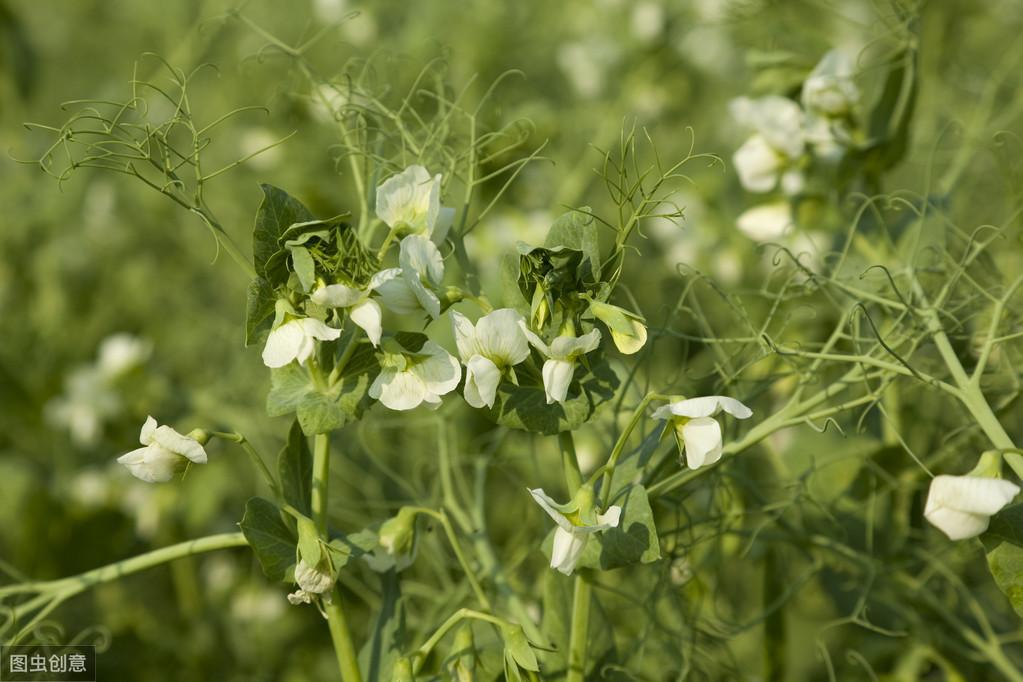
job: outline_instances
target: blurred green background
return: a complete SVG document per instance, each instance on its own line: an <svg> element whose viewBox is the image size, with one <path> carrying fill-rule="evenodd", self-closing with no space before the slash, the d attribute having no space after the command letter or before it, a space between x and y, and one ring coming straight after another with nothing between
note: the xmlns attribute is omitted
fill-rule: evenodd
<svg viewBox="0 0 1023 682"><path fill-rule="evenodd" d="M154 78L160 68L149 51L186 70L206 61L217 67L197 74L191 95L198 119L208 121L238 106L266 107L234 117L217 130L210 153L226 162L294 133L287 142L210 182L206 196L237 242L247 245L261 180L286 188L324 216L352 206L348 186L338 174L335 130L291 65L265 49L266 41L231 15L234 2L0 0L0 146L12 157L0 160L0 554L4 571L40 579L64 576L180 540L235 529L245 502L261 485L240 452L216 443L209 465L174 484L153 487L132 479L112 460L132 447L148 413L184 431L196 427L236 428L270 456L283 444L288 422L262 416L268 377L256 349L243 347L245 280L200 223L162 196L116 175L79 171L59 186L36 167L13 162L38 157L49 141L21 123L60 124L66 99L128 97L133 74ZM795 88L824 52L836 46L864 46L896 36L895 7L919 12L920 89L908 156L887 181L913 192L958 165L955 212L972 225L996 220L1023 194L1018 76L1005 77L990 93L996 74L1019 72L1023 3L958 0L926 3L597 0L490 2L252 2L239 10L289 43L328 29L308 58L325 77L374 54L384 74L406 82L432 59L456 90L474 77L474 96L511 68L488 114L491 125L523 119L533 148L548 139L544 161L531 164L468 243L471 255L486 260L512 248L517 239L536 242L565 206L608 206L591 145L607 149L633 120L649 129L663 158L679 158L691 144L726 161L687 168L695 181L679 200L687 215L681 227L653 219L642 227L647 240L624 281L658 338L656 360L644 361L641 380L705 388L715 386L713 350L672 334L744 334L710 289L703 300L711 331L672 313L685 284L676 266L681 262L744 296L753 317L768 304L756 296L773 269L770 255L735 228L736 217L755 201L739 185L729 159L746 135L726 113L731 98ZM615 579L626 596L608 596L608 610L622 627L618 648L647 638L646 664L630 675L611 664L605 674L614 679L676 679L686 658L690 679L763 680L764 607L774 594L789 599L788 680L840 680L893 679L1002 679L951 644L953 625L932 622L903 588L874 586L874 576L811 562L774 587L759 582L772 542L725 530L728 520L714 513L706 529L721 541L704 554L686 551L705 540L693 524L658 567ZM281 586L268 584L247 551L232 550L149 571L75 599L54 614L53 639L99 641L101 680L323 680L334 674L329 638L315 611L288 607ZM334 466L332 514L341 527L358 528L411 500L429 499L435 465L435 421L400 422L378 409L338 440L346 456ZM539 593L546 568L530 537L547 531L539 510L529 509L529 523L495 510L528 506L514 491L557 475L553 443L495 429L459 405L461 458L481 454L495 459L489 531L524 591ZM853 534L859 493L841 491L878 485L858 460L857 442L799 427L780 434L790 483L818 475L814 494L788 501L808 536L832 522ZM728 511L771 516L767 499L749 494L764 458L752 454L750 463L661 509L666 516ZM992 584L978 551L934 542L995 622L1016 629L1016 616ZM430 596L456 578L445 566L418 567L407 590L414 643L443 608ZM117 333L137 338L137 361L106 375L96 369L102 343ZM356 595L356 632L365 633L380 590L361 568L342 579ZM915 448L926 453L943 409L914 405L904 417ZM578 435L583 456L604 456L613 426L599 421ZM901 475L911 464L903 453L885 452L875 467ZM898 548L874 548L876 567L908 560ZM873 610L846 618L862 595ZM908 473L906 489L918 495L922 480ZM902 501L919 516L919 497ZM757 405L770 410L770 392ZM807 337L817 334L807 314Z"/></svg>

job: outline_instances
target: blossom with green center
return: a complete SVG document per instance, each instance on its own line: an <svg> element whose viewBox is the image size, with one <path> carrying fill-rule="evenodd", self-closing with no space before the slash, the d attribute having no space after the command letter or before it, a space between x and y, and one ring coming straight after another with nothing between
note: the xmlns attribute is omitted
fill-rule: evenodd
<svg viewBox="0 0 1023 682"><path fill-rule="evenodd" d="M330 327L320 320L313 318L294 317L288 313L282 316L285 321L274 328L268 336L262 354L263 363L269 368L280 368L296 360L300 365L305 363L315 350L317 340L334 340L340 336L341 331Z"/></svg>
<svg viewBox="0 0 1023 682"><path fill-rule="evenodd" d="M396 233L421 235L441 244L453 221L454 210L440 206L441 174L432 175L421 165L412 165L400 173L389 178L376 188L376 215Z"/></svg>
<svg viewBox="0 0 1023 682"><path fill-rule="evenodd" d="M738 400L724 396L707 396L672 402L657 409L653 414L654 419L670 419L674 427L674 433L680 454L684 452L687 465L691 470L717 462L722 457L723 445L720 423L712 417L723 411L739 419L745 419L752 416L752 411Z"/></svg>
<svg viewBox="0 0 1023 682"><path fill-rule="evenodd" d="M549 346L535 333L527 327L523 319L519 324L528 341L546 358L542 370L542 374L547 404L564 403L574 374L577 358L596 349L599 345L601 336L597 329L578 337L570 333L558 335Z"/></svg>
<svg viewBox="0 0 1023 682"><path fill-rule="evenodd" d="M390 409L399 411L410 410L425 402L433 408L441 404L441 396L455 389L461 378L461 366L453 356L433 341L426 341L419 352L402 351L398 352L384 352L380 357L381 370L368 390L369 395Z"/></svg>
<svg viewBox="0 0 1023 682"><path fill-rule="evenodd" d="M425 237L418 235L411 235L401 240L399 252L399 268L400 276L391 277L377 285L376 289L385 306L394 312L401 314L409 314L425 310L433 319L440 315L440 300L436 293L441 284L444 274L443 260L438 247Z"/></svg>
<svg viewBox="0 0 1023 682"><path fill-rule="evenodd" d="M619 526L622 509L618 505L612 505L602 514L597 514L594 504L594 491L589 485L583 485L578 491L572 501L566 504L558 504L540 488L528 490L534 499L555 522L558 527L555 532L550 566L566 575L570 575L576 566L589 539L595 533Z"/></svg>
<svg viewBox="0 0 1023 682"><path fill-rule="evenodd" d="M183 435L166 425L160 426L153 417L149 416L140 431L140 443L144 446L119 457L117 461L127 467L133 476L147 482L167 482L176 474L184 471L191 462L202 464L207 463L207 455L198 438L191 435ZM200 436L204 443L207 436Z"/></svg>
<svg viewBox="0 0 1023 682"><path fill-rule="evenodd" d="M316 289L310 297L313 302L325 307L346 309L351 320L358 326L363 329L374 346L379 345L382 332L382 311L378 302L370 296L377 288L401 275L401 268L389 268L376 273L364 287L355 287L340 283L322 286Z"/></svg>
<svg viewBox="0 0 1023 682"><path fill-rule="evenodd" d="M521 314L509 307L489 313L481 318L475 325L463 314L453 310L451 317L454 335L461 360L466 366L466 379L463 393L466 400L474 408L493 407L502 375L506 369L525 360L529 354L529 347L520 325L524 323Z"/></svg>

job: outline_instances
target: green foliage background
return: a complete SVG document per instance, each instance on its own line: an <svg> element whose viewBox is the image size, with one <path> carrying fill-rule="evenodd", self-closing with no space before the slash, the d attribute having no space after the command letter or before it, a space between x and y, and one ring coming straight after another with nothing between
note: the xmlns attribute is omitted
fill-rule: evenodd
<svg viewBox="0 0 1023 682"><path fill-rule="evenodd" d="M427 62L457 88L468 82L477 97L511 68L486 116L491 127L521 119L527 146L547 145L472 236L473 256L494 261L520 238L535 244L566 206L608 206L592 146L612 148L632 120L649 129L663 158L683 157L692 143L726 163L693 165L681 227L650 219L640 227L646 238L623 278L630 299L649 321L652 345L636 362L622 399L610 402L576 437L583 460L605 457L637 397L647 390L734 394L767 417L794 386L797 372L756 365L764 350L751 321L790 345L827 337L838 314L821 295L774 305L792 263L737 231L735 217L755 201L739 185L728 159L746 136L726 113L732 97L795 88L824 52L838 44L891 40L902 31L892 4L867 2L584 1L279 3L252 0L241 12L289 42L329 27L307 58L325 75L374 54L381 82L408 82ZM59 187L36 168L0 162L0 568L16 577L56 578L199 535L233 530L260 483L239 451L211 445L211 463L174 484L146 487L111 462L133 445L146 414L179 427L236 428L267 454L283 447L289 422L263 416L269 379L256 348L243 347L246 282L200 222L161 196L115 175L77 172ZM952 544L922 521L927 478L909 452L936 472L965 473L986 445L959 406L912 387L886 409L840 413L823 433L824 420L792 426L686 486L650 502L661 533L661 561L602 574L593 629L594 679L799 680L1004 680L964 632L1003 632L998 655L1020 667L1019 618L992 578L979 542ZM225 163L292 134L285 143L209 182L207 198L234 239L247 246L262 181L286 188L323 217L355 206L339 176L336 133L291 65L265 49L267 41L231 15L231 2L0 1L0 146L18 160L36 158L46 142L20 125L27 120L59 125L65 99L127 97L131 77L158 77L157 53L176 66L217 65L198 74L189 96L204 122L243 105L267 108L235 116L216 131L209 154ZM336 674L327 632L315 610L289 607L282 586L268 583L248 550L234 550L180 561L100 588L62 606L40 637L100 642L102 680L323 680ZM885 176L883 190L933 198L950 224L1005 226L1005 243L991 256L990 270L1018 274L1023 266L1017 210L1023 198L1020 3L955 0L898 7L915 16L919 92L904 159ZM403 504L437 502L438 448L451 446L473 482L472 460L485 462L486 530L514 585L543 616L552 639L564 630L571 585L546 568L540 546L549 522L524 494L528 484L559 490L561 470L555 440L502 429L462 405L449 405L441 417L374 412L335 438L331 517L336 526L355 530L381 521ZM102 338L128 331L152 342L152 357L118 387L122 405L92 444L79 444L45 415L73 368L93 361ZM435 528L421 541L436 545L402 582L409 646L417 645L468 591ZM374 629L371 613L394 600L393 587L360 567L343 573L360 642ZM1017 374L1008 369L996 381L999 415L1008 432L1023 435ZM983 323L963 297L952 336L957 352L969 358ZM646 440L630 456L633 462L654 455L657 425L648 423ZM913 258L948 247L937 224ZM1021 360L1018 346L1007 344L997 360L1009 369ZM1017 572L1009 562L1000 578L1012 583Z"/></svg>

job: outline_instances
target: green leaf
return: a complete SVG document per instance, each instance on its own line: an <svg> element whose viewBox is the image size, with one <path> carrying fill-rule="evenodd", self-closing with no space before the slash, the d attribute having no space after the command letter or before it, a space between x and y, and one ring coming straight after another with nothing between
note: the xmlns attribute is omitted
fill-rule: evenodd
<svg viewBox="0 0 1023 682"><path fill-rule="evenodd" d="M1009 542L1003 542L987 553L987 560L990 571L998 587L1008 598L1012 606L1018 615L1023 616L1023 547Z"/></svg>
<svg viewBox="0 0 1023 682"><path fill-rule="evenodd" d="M335 536L326 546L331 558L335 570L342 568L352 559L373 551L378 544L378 537L376 533L368 528L355 534Z"/></svg>
<svg viewBox="0 0 1023 682"><path fill-rule="evenodd" d="M267 265L272 256L280 250L280 239L287 229L294 224L312 221L314 217L303 204L283 190L268 184L261 184L264 197L257 211L253 235L253 259L256 272L272 283L279 283L280 272L276 278L267 271Z"/></svg>
<svg viewBox="0 0 1023 682"><path fill-rule="evenodd" d="M366 682L392 682L392 673L395 663L402 655L406 636L404 604L397 575L393 570L380 575L382 586L382 601L371 637L359 653L359 664Z"/></svg>
<svg viewBox="0 0 1023 682"><path fill-rule="evenodd" d="M504 625L502 629L502 636L506 650L518 667L535 672L539 671L539 665L535 654L527 639L521 626L515 625Z"/></svg>
<svg viewBox="0 0 1023 682"><path fill-rule="evenodd" d="M273 286L265 279L257 276L250 283L247 291L246 314L245 345L249 346L262 340L263 332L268 332L271 326L275 312L276 296Z"/></svg>
<svg viewBox="0 0 1023 682"><path fill-rule="evenodd" d="M314 567L319 565L322 554L320 542L319 533L315 523L309 517L304 517L297 520L298 542L298 553L301 559L308 565Z"/></svg>
<svg viewBox="0 0 1023 682"><path fill-rule="evenodd" d="M596 533L586 545L576 567L610 570L637 563L651 563L660 559L659 541L646 491L641 484L629 484L612 497L610 504L622 506L622 514L618 527Z"/></svg>
<svg viewBox="0 0 1023 682"><path fill-rule="evenodd" d="M291 425L287 443L278 455L277 468L283 496L285 501L307 516L312 515L310 505L313 469L313 458L306 438L297 419Z"/></svg>
<svg viewBox="0 0 1023 682"><path fill-rule="evenodd" d="M504 381L499 387L494 407L490 412L492 418L501 425L547 435L575 429L590 419L597 407L612 397L618 385L618 378L607 363L600 361L593 364L589 371L580 363L576 369L576 378L563 405L556 403L548 405L543 387L539 385L517 385Z"/></svg>
<svg viewBox="0 0 1023 682"><path fill-rule="evenodd" d="M252 548L266 576L271 580L280 581L284 580L287 570L295 563L296 540L295 536L282 519L278 507L271 501L258 497L253 497L246 503L244 515L240 525L242 532Z"/></svg>
<svg viewBox="0 0 1023 682"><path fill-rule="evenodd" d="M301 246L287 246L291 256L293 270L297 276L302 287L302 291L306 293L310 292L316 280L315 265L314 261L308 250Z"/></svg>
<svg viewBox="0 0 1023 682"><path fill-rule="evenodd" d="M545 240L544 247L551 249L563 248L581 252L582 258L578 266L577 273L579 280L588 284L594 284L600 281L601 261L597 226L588 207L583 207L578 210L566 213L559 217L551 227Z"/></svg>
<svg viewBox="0 0 1023 682"><path fill-rule="evenodd" d="M267 397L266 409L269 416L274 417L294 413L307 396L315 391L311 380L306 369L294 362L279 368L272 368L271 373L271 387Z"/></svg>
<svg viewBox="0 0 1023 682"><path fill-rule="evenodd" d="M271 388L267 398L267 412L269 416L279 416L295 413L305 435L324 433L341 428L352 421L359 419L372 402L367 392L379 369L374 349L368 344L361 344L358 350L353 353L338 381L332 386L321 391L315 387L305 368L295 363L271 370Z"/></svg>

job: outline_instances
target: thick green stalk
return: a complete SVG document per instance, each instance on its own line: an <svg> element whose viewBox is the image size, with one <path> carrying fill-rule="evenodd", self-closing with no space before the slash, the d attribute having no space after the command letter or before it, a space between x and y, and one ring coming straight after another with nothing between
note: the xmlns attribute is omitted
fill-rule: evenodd
<svg viewBox="0 0 1023 682"><path fill-rule="evenodd" d="M586 662L588 629L590 610L590 597L591 587L580 570L574 578L574 592L569 647L569 666L566 682L582 682ZM574 440L571 432L563 432L558 435L561 447L567 487L570 497L574 497L575 493L580 488L582 480L578 462L575 456Z"/></svg>
<svg viewBox="0 0 1023 682"><path fill-rule="evenodd" d="M343 609L341 591L335 587L331 603L324 606L341 676L343 682L361 682L361 675L358 664L357 654ZM314 437L313 461L313 481L311 496L312 518L325 542L329 540L327 518L328 487L330 456L329 434L320 433Z"/></svg>
<svg viewBox="0 0 1023 682"><path fill-rule="evenodd" d="M591 594L591 586L582 571L575 576L570 640L569 646L568 672L565 682L583 682L585 673Z"/></svg>

